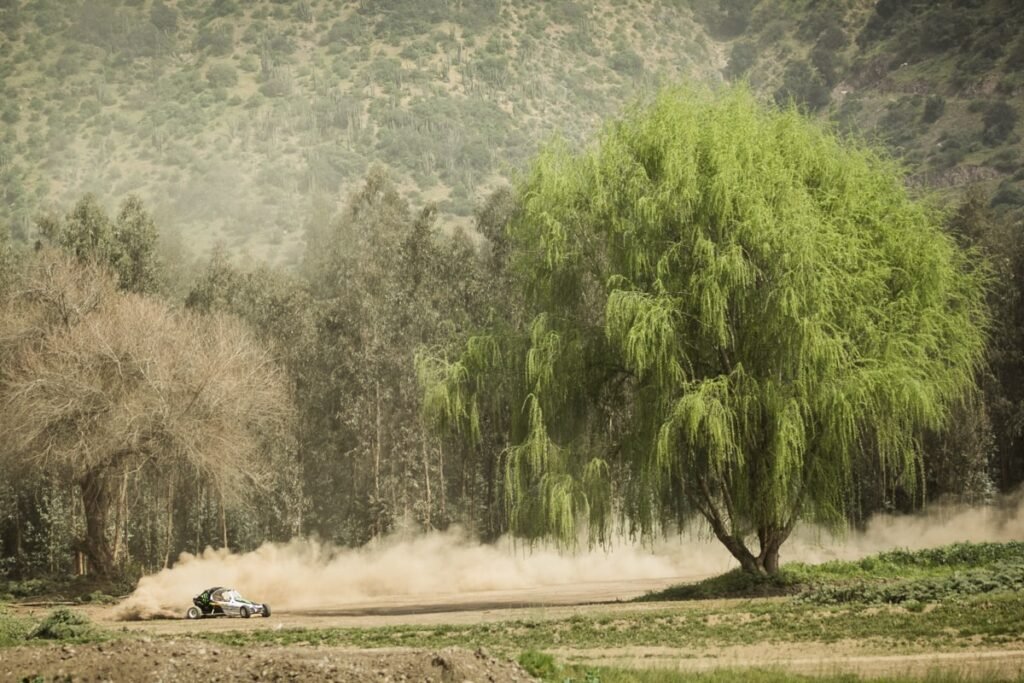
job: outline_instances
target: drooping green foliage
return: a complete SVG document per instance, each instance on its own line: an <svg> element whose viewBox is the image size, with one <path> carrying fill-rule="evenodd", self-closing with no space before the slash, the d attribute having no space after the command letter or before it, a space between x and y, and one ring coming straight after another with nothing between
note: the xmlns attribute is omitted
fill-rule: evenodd
<svg viewBox="0 0 1024 683"><path fill-rule="evenodd" d="M941 426L953 401L970 391L982 356L986 315L982 292L983 276L939 229L937 213L907 197L897 168L869 151L842 142L791 110L767 109L741 88L716 97L672 90L608 126L595 144L581 154L554 144L537 158L519 188L520 210L510 227L513 267L527 296L532 321L481 354L478 340L427 389L427 412L476 439L478 404L496 390L516 389L524 428L510 437L505 484L513 526L521 534L575 540L581 514L589 517L591 535L603 539L618 512L630 532L646 534L698 512L748 571L775 571L779 547L800 517L835 527L843 523L857 459L875 458L890 481L910 487L921 476L920 432ZM756 534L762 552L754 558L745 541ZM496 378L520 373L522 384Z"/></svg>

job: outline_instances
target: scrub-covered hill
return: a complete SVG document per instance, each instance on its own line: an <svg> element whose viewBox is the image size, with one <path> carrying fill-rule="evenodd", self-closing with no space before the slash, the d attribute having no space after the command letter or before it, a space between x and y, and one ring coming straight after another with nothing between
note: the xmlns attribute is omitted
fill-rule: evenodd
<svg viewBox="0 0 1024 683"><path fill-rule="evenodd" d="M336 209L373 162L388 165L412 203L437 202L445 225L465 225L485 194L508 178L539 145L556 133L583 142L601 121L660 84L744 78L767 97L794 101L848 129L886 144L907 162L919 183L944 187L982 180L996 203L1010 208L1024 203L1017 118L1023 105L1024 21L1013 0L947 0L943 2L770 0L631 0L520 2L497 0L252 0L1 0L0 5L0 218L17 238L31 238L33 217L47 208L64 212L86 191L112 206L128 193L140 194L166 233L180 232L191 251L204 255L215 242L224 242L234 253L288 266L302 254L304 220L315 210Z"/></svg>

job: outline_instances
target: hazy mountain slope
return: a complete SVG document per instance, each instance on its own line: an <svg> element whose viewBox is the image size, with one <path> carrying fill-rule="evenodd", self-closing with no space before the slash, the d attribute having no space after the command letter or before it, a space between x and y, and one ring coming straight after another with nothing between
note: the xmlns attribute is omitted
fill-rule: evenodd
<svg viewBox="0 0 1024 683"><path fill-rule="evenodd" d="M141 194L165 228L178 227L190 248L202 254L217 240L261 260L290 264L301 254L302 225L317 196L335 207L374 161L390 165L413 202L438 201L446 224L465 223L482 196L556 132L578 141L637 96L664 83L747 77L756 88L783 101L792 98L849 130L889 145L925 183L944 186L982 179L1007 207L1023 203L1017 115L1024 106L1021 91L1024 42L1014 0L925 2L902 0L823 2L785 0L544 2L485 0L238 1L160 0L0 0L0 76L0 215L18 236L29 234L32 216L46 206L64 209L86 190L112 203L131 191Z"/></svg>
<svg viewBox="0 0 1024 683"><path fill-rule="evenodd" d="M1024 105L1024 12L1015 0L958 0L943 2L896 0L792 3L781 0L766 0L753 7L747 32L730 43L726 76L743 76L781 102L791 97L810 110L833 119L842 128L886 147L906 164L916 184L942 189L982 181L996 194L995 202L1008 208L1021 206L1021 142L1015 126Z"/></svg>
<svg viewBox="0 0 1024 683"><path fill-rule="evenodd" d="M383 2L206 2L92 1L81 4L39 0L8 3L3 16L4 140L5 214L22 234L41 201L65 206L85 190L111 200L136 191L155 207L162 224L181 225L193 247L201 249L218 239L271 261L291 261L299 254L300 226L316 193L338 202L372 162L385 162L398 174L414 201L438 200L443 213L467 218L485 189L506 176L556 131L578 140L643 89L684 78L715 79L719 68L689 10L661 4L524 3L431 1Z"/></svg>

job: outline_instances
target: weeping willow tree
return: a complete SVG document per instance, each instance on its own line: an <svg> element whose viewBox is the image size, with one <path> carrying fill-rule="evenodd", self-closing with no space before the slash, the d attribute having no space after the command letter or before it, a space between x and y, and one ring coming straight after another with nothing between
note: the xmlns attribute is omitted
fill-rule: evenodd
<svg viewBox="0 0 1024 683"><path fill-rule="evenodd" d="M775 573L780 548L799 519L840 527L854 486L858 459L875 458L887 480L912 488L922 475L921 431L942 426L953 403L972 389L984 346L983 276L941 231L935 211L907 197L898 168L865 149L842 142L795 112L762 107L742 88L714 97L671 90L607 127L594 146L578 154L557 143L539 155L518 189L518 211L508 226L512 267L530 312L525 326L473 338L460 358L424 358L420 365L426 413L435 423L471 441L480 440L480 416L502 391L512 409L505 460L505 488L512 530L528 537L554 536L572 542L584 526L600 541L617 527L645 535L700 515L748 573Z"/></svg>

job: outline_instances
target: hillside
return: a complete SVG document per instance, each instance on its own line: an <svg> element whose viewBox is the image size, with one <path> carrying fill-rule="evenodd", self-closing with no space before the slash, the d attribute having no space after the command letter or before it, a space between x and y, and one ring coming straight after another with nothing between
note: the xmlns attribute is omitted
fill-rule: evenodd
<svg viewBox="0 0 1024 683"><path fill-rule="evenodd" d="M413 205L437 201L444 225L470 225L472 213L489 191L510 177L543 142L557 133L580 143L608 116L662 84L744 78L767 97L795 101L846 130L885 144L906 163L920 185L944 188L982 180L996 203L1013 209L1024 203L1017 117L1023 107L1024 21L1011 0L941 2L734 0L724 3L693 0L514 3L498 0L210 1L188 0L5 0L0 3L0 120L0 218L17 238L30 238L34 216L45 210L65 211L84 192L94 192L111 207L130 192L142 196L165 233L176 234L198 256L223 241L235 254L287 266L301 258L305 222L316 206L336 210L374 162L386 164Z"/></svg>

